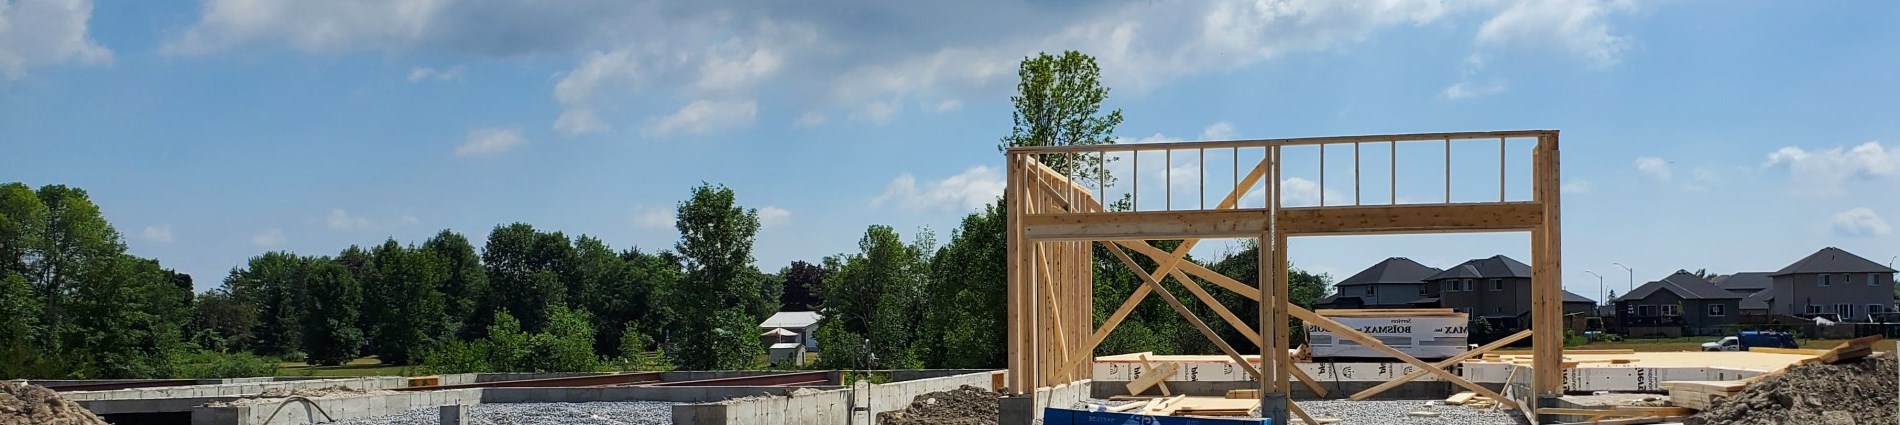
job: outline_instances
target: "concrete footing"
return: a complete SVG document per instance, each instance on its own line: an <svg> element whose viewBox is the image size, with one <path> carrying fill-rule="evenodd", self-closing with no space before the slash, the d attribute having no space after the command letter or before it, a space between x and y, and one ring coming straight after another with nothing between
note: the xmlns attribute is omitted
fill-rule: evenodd
<svg viewBox="0 0 1900 425"><path fill-rule="evenodd" d="M1033 398L1026 396L1014 396L1001 399L999 409L999 425L1026 425L1041 423L1043 409L1049 407L1069 408L1090 396L1094 386L1092 380L1082 380L1072 383L1038 389Z"/></svg>

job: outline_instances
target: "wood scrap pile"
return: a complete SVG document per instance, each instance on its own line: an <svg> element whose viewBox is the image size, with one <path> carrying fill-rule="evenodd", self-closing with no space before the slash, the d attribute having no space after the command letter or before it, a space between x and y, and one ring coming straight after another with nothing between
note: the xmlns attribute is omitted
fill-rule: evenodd
<svg viewBox="0 0 1900 425"><path fill-rule="evenodd" d="M1562 367L1566 369L1575 368L1582 364L1628 364L1637 362L1641 359L1635 358L1633 349L1581 349L1577 350L1564 350L1562 361ZM1487 353L1482 357L1482 361L1508 363L1528 366L1533 364L1533 356L1529 354L1503 354ZM1589 354L1591 358L1572 357Z"/></svg>
<svg viewBox="0 0 1900 425"><path fill-rule="evenodd" d="M1479 395L1473 392L1460 392L1442 401L1446 405L1454 405L1485 409L1496 407L1500 404L1497 401L1487 397Z"/></svg>
<svg viewBox="0 0 1900 425"><path fill-rule="evenodd" d="M1257 399L1239 399L1216 397L1191 397L1184 394L1170 397L1154 397L1109 407L1107 411L1158 416L1184 416L1243 417L1257 416L1259 403ZM1113 399L1135 399L1141 396L1117 396Z"/></svg>
<svg viewBox="0 0 1900 425"><path fill-rule="evenodd" d="M1751 381L1664 381L1659 385L1669 393L1669 400L1672 405L1699 410L1707 410L1715 401L1727 398L1744 389Z"/></svg>

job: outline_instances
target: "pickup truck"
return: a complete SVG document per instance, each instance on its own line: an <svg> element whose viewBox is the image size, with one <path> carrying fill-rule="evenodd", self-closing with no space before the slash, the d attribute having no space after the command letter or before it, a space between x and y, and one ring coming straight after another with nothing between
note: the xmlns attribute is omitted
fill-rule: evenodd
<svg viewBox="0 0 1900 425"><path fill-rule="evenodd" d="M1791 348L1800 348L1791 334L1783 332L1745 331L1736 336L1725 337L1718 341L1701 344L1703 351L1746 351L1752 347Z"/></svg>

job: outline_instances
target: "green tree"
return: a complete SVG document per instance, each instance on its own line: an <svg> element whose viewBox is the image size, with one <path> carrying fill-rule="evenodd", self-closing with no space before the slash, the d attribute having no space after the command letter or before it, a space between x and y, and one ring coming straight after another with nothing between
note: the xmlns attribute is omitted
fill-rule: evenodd
<svg viewBox="0 0 1900 425"><path fill-rule="evenodd" d="M919 367L919 355L913 348L922 316L922 296L930 272L927 251L933 251L934 239L926 231L920 233L916 243L907 246L890 226L871 225L859 242L859 253L828 261L839 266L835 272L829 273L823 285L827 319L819 326L840 328L845 339L866 339L871 353L872 367L910 368ZM837 356L857 349L864 344L825 347L827 355L836 360L820 360L834 367L848 367L853 355Z"/></svg>
<svg viewBox="0 0 1900 425"><path fill-rule="evenodd" d="M219 352L241 350L254 344L256 336L253 331L258 325L257 306L244 304L226 289L221 288L198 294L192 308L192 320L188 332L195 339L208 337L209 341L199 341L200 347Z"/></svg>
<svg viewBox="0 0 1900 425"><path fill-rule="evenodd" d="M450 315L450 325L455 326L451 333L464 340L471 340L480 336L487 323L493 316L492 304L486 305L481 300L489 291L487 272L472 244L463 235L445 229L424 243L423 248L433 254L443 266L447 273L437 290L443 295L444 311ZM481 310L484 306L491 308L485 311Z"/></svg>
<svg viewBox="0 0 1900 425"><path fill-rule="evenodd" d="M925 290L922 321L918 345L924 366L934 368L992 368L1005 366L1007 311L1007 210L1001 199L979 211L964 217L959 227L952 231L948 243L933 256L931 267L931 279Z"/></svg>
<svg viewBox="0 0 1900 425"><path fill-rule="evenodd" d="M595 345L597 352L614 353L629 336L621 333L629 329L640 330L665 330L672 320L671 309L667 302L670 291L680 278L679 260L668 253L647 254L634 249L620 254L587 298L587 308L593 315L595 328L599 331ZM650 341L659 339L657 334L644 334L633 337ZM595 260L605 264L606 260Z"/></svg>
<svg viewBox="0 0 1900 425"><path fill-rule="evenodd" d="M0 316L8 319L0 322L0 379L11 379L25 377L50 376L60 371L50 369L36 348L39 344L35 339L44 334L40 318L42 303L24 277L12 270L0 270Z"/></svg>
<svg viewBox="0 0 1900 425"><path fill-rule="evenodd" d="M525 357L526 364L520 365L517 370L548 372L594 372L602 369L602 363L593 348L595 335L586 312L557 306L550 309L549 323L545 332L534 335L530 341L530 354Z"/></svg>
<svg viewBox="0 0 1900 425"><path fill-rule="evenodd" d="M252 341L240 341L238 348L248 349L263 355L296 358L300 357L303 344L301 320L306 313L308 294L303 284L303 274L310 259L285 252L268 252L248 260L245 266L233 269L224 282L223 290L229 293L245 314L256 317L255 326L243 320L231 322L230 335L249 334L255 336Z"/></svg>
<svg viewBox="0 0 1900 425"><path fill-rule="evenodd" d="M483 253L483 260L488 269L488 279L492 289L486 301L518 318L527 332L538 332L547 324L549 307L567 305L566 300L569 289L562 279L571 275L572 248L567 237L559 232L540 232L524 222L496 227L491 233Z"/></svg>
<svg viewBox="0 0 1900 425"><path fill-rule="evenodd" d="M999 149L1016 146L1061 146L1114 144L1113 131L1124 120L1118 108L1102 114L1101 108L1110 90L1100 83L1100 70L1093 57L1074 51L1065 51L1059 56L1042 53L1025 59L1020 63L1018 94L1012 97L1014 125L1010 135L1002 139ZM1039 159L1057 172L1076 176L1080 182L1096 182L1103 175L1101 171L1112 159L1087 155L1078 156L1050 155ZM1114 179L1111 175L1103 185L1112 185Z"/></svg>
<svg viewBox="0 0 1900 425"><path fill-rule="evenodd" d="M752 265L752 245L759 226L756 211L738 206L733 191L726 187L704 184L693 189L691 197L679 204L676 225L682 236L675 249L684 261L685 273L679 290L674 292L670 303L678 314L677 335L669 341L681 367L689 369L733 369L751 366L762 352L756 337L757 323L763 318L748 312L748 308L764 305L776 307L776 298L759 299L766 291L755 286L767 283Z"/></svg>
<svg viewBox="0 0 1900 425"><path fill-rule="evenodd" d="M1329 294L1331 277L1324 274L1313 274L1289 265L1288 278L1288 296L1295 304L1310 309L1321 299ZM1225 257L1208 268L1242 282L1259 282L1259 248L1255 241L1249 239L1242 249ZM1258 317L1258 308L1256 303L1230 291L1214 291L1223 294L1228 306L1242 319ZM1292 345L1298 345L1304 341L1303 328L1295 324L1289 328L1293 333ZM1236 333L1231 333L1229 341L1245 341Z"/></svg>
<svg viewBox="0 0 1900 425"><path fill-rule="evenodd" d="M779 273L782 283L780 302L781 311L814 311L819 308L822 298L822 281L825 275L825 268L803 261L793 261L790 265L782 269Z"/></svg>
<svg viewBox="0 0 1900 425"><path fill-rule="evenodd" d="M308 292L306 314L301 317L303 344L308 356L305 363L316 365L339 365L348 363L356 357L365 343L363 332L356 326L359 320L362 295L360 286L346 266L330 258L317 258L307 263L302 281Z"/></svg>
<svg viewBox="0 0 1900 425"><path fill-rule="evenodd" d="M448 274L446 267L433 252L420 247L404 247L392 239L374 249L371 255L377 280L366 288L365 313L372 328L371 351L385 364L409 364L421 361L423 355L436 344L452 336L442 294L439 290Z"/></svg>

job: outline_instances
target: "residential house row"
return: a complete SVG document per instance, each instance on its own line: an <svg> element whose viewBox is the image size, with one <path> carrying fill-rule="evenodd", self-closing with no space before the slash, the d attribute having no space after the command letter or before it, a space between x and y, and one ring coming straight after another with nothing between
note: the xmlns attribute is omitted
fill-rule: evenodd
<svg viewBox="0 0 1900 425"><path fill-rule="evenodd" d="M1631 335L1715 334L1728 326L1748 323L1803 322L1816 318L1837 322L1893 322L1900 318L1895 308L1895 269L1834 247L1826 247L1773 272L1742 272L1705 279L1695 274L1680 270L1656 281L1649 282L1613 300L1621 324ZM1744 320L1752 315L1756 320Z"/></svg>
<svg viewBox="0 0 1900 425"><path fill-rule="evenodd" d="M1483 320L1491 329L1500 332L1509 332L1528 328L1531 305L1531 266L1503 255L1470 260L1446 269L1433 268L1404 257L1388 258L1336 283L1334 294L1319 301L1321 308L1364 309L1387 308L1449 308L1469 314L1473 321ZM1566 315L1589 315L1594 311L1595 301L1564 290L1563 307Z"/></svg>

